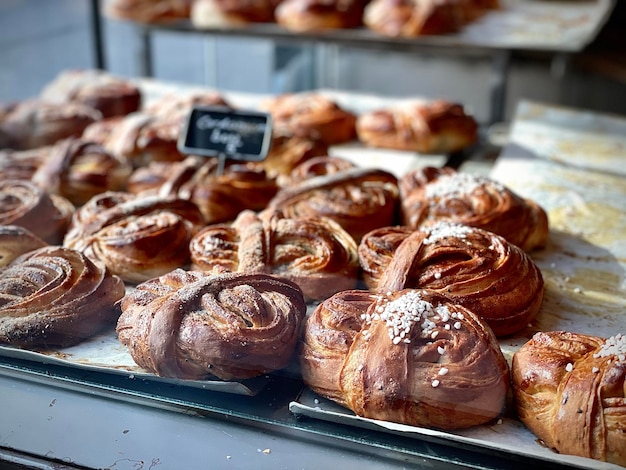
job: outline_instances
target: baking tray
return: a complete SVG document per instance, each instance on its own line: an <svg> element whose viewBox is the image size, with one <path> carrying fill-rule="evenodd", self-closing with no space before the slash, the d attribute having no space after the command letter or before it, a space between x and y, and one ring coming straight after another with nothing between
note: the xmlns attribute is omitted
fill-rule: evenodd
<svg viewBox="0 0 626 470"><path fill-rule="evenodd" d="M545 296L541 311L536 320L516 336L499 341L501 348L509 363L515 351L537 331L564 330L607 337L621 331L626 333L626 242L626 177L593 170L597 162L593 152L587 153L588 163L580 156L578 165L563 164L542 154L543 148L556 148L570 139L570 129L588 129L584 124L611 121L611 129L606 139L619 140L626 132L626 120L525 102L520 104L518 118L525 121L536 113L528 113L530 109L541 110L542 120L534 122L535 130L544 136L543 145L536 146L532 136L520 123L514 121L510 142L503 150L490 173L491 177L503 183L520 195L534 199L547 211L551 229L548 245L545 249L529 254L541 269L545 282ZM370 429L383 429L388 432L423 439L433 439L451 444L461 444L484 450L492 450L578 468L618 469L622 467L590 459L558 454L542 446L537 439L512 413L510 403L500 421L457 432L446 432L374 420L355 416L352 412L306 389L289 407L296 415ZM591 132L581 134L580 139L584 144L584 135L595 135ZM557 125L564 132L550 132Z"/></svg>

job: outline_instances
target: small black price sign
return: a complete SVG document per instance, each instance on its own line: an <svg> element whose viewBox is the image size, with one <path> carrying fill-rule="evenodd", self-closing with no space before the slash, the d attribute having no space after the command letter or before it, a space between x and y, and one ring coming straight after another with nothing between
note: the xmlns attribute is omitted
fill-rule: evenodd
<svg viewBox="0 0 626 470"><path fill-rule="evenodd" d="M232 110L224 107L194 107L189 116L186 127L178 142L178 148L181 153L186 154L251 161L261 161L266 157L271 141L271 115L264 113L249 111Z"/></svg>

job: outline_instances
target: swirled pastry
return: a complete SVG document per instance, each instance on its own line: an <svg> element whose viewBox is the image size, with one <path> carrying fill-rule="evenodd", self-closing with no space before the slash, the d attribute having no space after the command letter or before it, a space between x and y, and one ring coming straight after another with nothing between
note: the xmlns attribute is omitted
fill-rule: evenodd
<svg viewBox="0 0 626 470"><path fill-rule="evenodd" d="M283 0L277 7L275 13L276 22L287 29L296 32L312 32L336 29L346 29L355 28L362 25L362 18L366 1L362 0Z"/></svg>
<svg viewBox="0 0 626 470"><path fill-rule="evenodd" d="M414 37L426 35L436 35L453 33L458 31L466 24L467 14L464 8L464 2L456 0L372 0L365 9L363 21L368 28L384 36L393 37Z"/></svg>
<svg viewBox="0 0 626 470"><path fill-rule="evenodd" d="M243 211L231 225L208 226L198 233L190 243L192 268L207 271L227 270L233 272L270 274L290 280L299 286L307 300L322 300L339 291L355 288L358 275L358 266L357 246L352 237L335 222L327 218L317 216L288 219L277 213L267 213L260 217L252 211Z"/></svg>
<svg viewBox="0 0 626 470"><path fill-rule="evenodd" d="M61 242L68 228L75 209L71 202L64 197L48 193L30 181L14 180L0 180L0 225L17 225L25 228L48 243L57 244Z"/></svg>
<svg viewBox="0 0 626 470"><path fill-rule="evenodd" d="M271 143L267 156L261 163L269 178L275 179L280 187L289 184L290 176L295 169L304 163L314 158L327 155L329 146L321 141L279 132L273 132Z"/></svg>
<svg viewBox="0 0 626 470"><path fill-rule="evenodd" d="M106 15L115 19L136 21L141 23L152 24L168 23L188 19L191 11L192 0L106 0L103 10Z"/></svg>
<svg viewBox="0 0 626 470"><path fill-rule="evenodd" d="M325 155L316 157L301 163L295 167L284 181L284 186L292 186L318 176L331 175L339 172L356 168L356 165L350 161L339 157Z"/></svg>
<svg viewBox="0 0 626 470"><path fill-rule="evenodd" d="M337 144L353 140L356 136L355 124L356 120L355 114L341 107L334 99L315 92L305 93L287 93L275 96L266 100L260 104L261 109L269 113L272 117L274 128L300 136L320 140L329 145Z"/></svg>
<svg viewBox="0 0 626 470"><path fill-rule="evenodd" d="M192 201L200 208L207 224L231 221L244 209L259 210L264 209L268 203L278 190L277 181L268 177L262 165L257 162L231 162L227 163L222 174L218 174L218 159L190 156L181 162L171 163L157 162L134 171L128 182L128 188L131 193L158 194L164 197L178 197Z"/></svg>
<svg viewBox="0 0 626 470"><path fill-rule="evenodd" d="M358 116L356 123L357 134L360 141L368 146L395 149L429 154L436 153L450 153L458 151L473 145L477 141L478 133L478 125L474 118L465 112L462 105L443 100L427 102L411 100L396 106L366 112Z"/></svg>
<svg viewBox="0 0 626 470"><path fill-rule="evenodd" d="M226 380L249 378L286 367L294 353L306 307L301 290L293 283L263 274L229 273L218 275L179 269L141 284L121 301L122 313L116 326L120 341L128 347L133 358L138 365L161 376L188 379L201 379L211 376Z"/></svg>
<svg viewBox="0 0 626 470"><path fill-rule="evenodd" d="M132 171L132 166L125 157L113 155L105 150L101 145L75 138L69 138L55 145L51 150L47 158L38 168L31 180L48 192L63 196L77 206L82 205L95 195L108 191L120 191L125 188L126 182Z"/></svg>
<svg viewBox="0 0 626 470"><path fill-rule="evenodd" d="M333 174L315 177L280 190L268 205L268 209L282 211L285 216L291 218L314 215L329 217L337 222L358 242L365 233L381 226L394 225L398 194L397 179L391 174L382 170L372 169L353 168Z"/></svg>
<svg viewBox="0 0 626 470"><path fill-rule="evenodd" d="M514 399L518 416L531 431L549 447L556 449L559 453L581 456L626 466L626 335L619 333L607 339L583 334L562 331L538 332L514 354L512 361L512 382Z"/></svg>
<svg viewBox="0 0 626 470"><path fill-rule="evenodd" d="M192 202L178 198L144 197L136 197L127 193L106 192L95 196L77 211L64 241L65 246L84 252L89 258L103 263L115 274L120 276L123 280L134 283L141 282L168 272L178 267L187 265L189 261L189 243L192 237L205 224L201 212Z"/></svg>
<svg viewBox="0 0 626 470"><path fill-rule="evenodd" d="M70 137L79 137L87 126L102 118L101 113L92 107L78 103L49 103L35 98L18 103L12 110L0 123L0 132L4 137L1 141L4 146L17 150L31 149L51 145L63 139Z"/></svg>
<svg viewBox="0 0 626 470"><path fill-rule="evenodd" d="M46 160L53 146L46 146L33 149L16 151L7 149L0 152L0 180L31 180L36 171Z"/></svg>
<svg viewBox="0 0 626 470"><path fill-rule="evenodd" d="M101 112L103 119L115 116L123 116L138 110L141 104L141 92L138 86L129 81L100 70L92 69L71 69L62 72L43 88L39 98L52 103L58 103L77 102L88 106Z"/></svg>
<svg viewBox="0 0 626 470"><path fill-rule="evenodd" d="M427 167L406 173L399 181L402 219L403 224L413 227L427 226L440 221L448 221L485 229L501 235L509 241L527 251L544 247L547 242L549 232L547 215L543 209L532 200L523 198L499 183L486 177L458 172L450 168L442 168Z"/></svg>
<svg viewBox="0 0 626 470"><path fill-rule="evenodd" d="M492 232L472 227L443 222L415 231L407 227L389 227L373 230L364 236L359 246L359 258L366 283L372 290L383 292L412 288L430 289L448 297L479 315L492 329L496 336L507 336L524 328L537 316L543 301L544 283L541 271L524 251Z"/></svg>
<svg viewBox="0 0 626 470"><path fill-rule="evenodd" d="M58 246L50 246L31 251L17 258L7 267L0 269L0 342L19 347L71 346L99 332L104 328L115 324L119 314L119 308L116 304L124 295L124 285L118 277L112 275L101 265L92 262L79 252Z"/></svg>
<svg viewBox="0 0 626 470"><path fill-rule="evenodd" d="M312 390L350 409L359 416L411 425L447 429L464 428L484 423L499 415L504 407L509 383L508 365L493 334L483 321L469 310L426 290L408 289L384 295L377 295L364 291L342 291L320 304L308 318L305 325L300 358L303 380Z"/></svg>
<svg viewBox="0 0 626 470"><path fill-rule="evenodd" d="M47 243L23 227L12 225L0 225L0 268L5 267L22 254L47 246Z"/></svg>

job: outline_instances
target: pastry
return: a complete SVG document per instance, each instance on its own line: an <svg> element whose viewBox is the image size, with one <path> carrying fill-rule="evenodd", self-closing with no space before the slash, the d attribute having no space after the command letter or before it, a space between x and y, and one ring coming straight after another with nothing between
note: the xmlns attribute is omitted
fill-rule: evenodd
<svg viewBox="0 0 626 470"><path fill-rule="evenodd" d="M116 326L119 340L128 347L133 358L138 365L160 376L184 379L202 379L212 376L225 380L250 378L286 367L293 356L306 307L301 290L293 283L263 274L228 273L219 275L177 269L160 277L147 281L125 296L121 303L122 312Z"/></svg>
<svg viewBox="0 0 626 470"><path fill-rule="evenodd" d="M329 217L337 222L358 242L364 234L375 228L394 224L398 199L397 178L384 170L353 168L332 174L315 177L281 189L269 203L268 209L282 211L285 216L291 218L314 215Z"/></svg>
<svg viewBox="0 0 626 470"><path fill-rule="evenodd" d="M156 163L138 169L129 177L128 190L135 193L159 194L163 196L174 196L192 201L200 208L207 224L231 221L244 209L263 210L278 190L277 181L268 177L262 165L257 162L246 162L228 161L222 174L218 175L219 162L216 158L189 156L184 161L170 164Z"/></svg>
<svg viewBox="0 0 626 470"><path fill-rule="evenodd" d="M103 118L126 115L139 109L141 104L141 93L139 87L128 80L114 76L101 70L91 69L72 69L63 71L53 80L45 86L40 94L42 100L53 103L77 102L96 109L101 112Z"/></svg>
<svg viewBox="0 0 626 470"><path fill-rule="evenodd" d="M241 26L251 23L265 23L274 21L274 14L276 7L280 2L280 0L194 0L191 11L191 21L194 26L199 29L206 28Z"/></svg>
<svg viewBox="0 0 626 470"><path fill-rule="evenodd" d="M260 104L261 109L271 115L273 125L276 129L304 137L321 140L328 145L333 145L353 140L356 136L355 124L356 120L355 114L343 108L331 98L315 92L287 93L275 96L266 100Z"/></svg>
<svg viewBox="0 0 626 470"><path fill-rule="evenodd" d="M312 158L296 166L284 180L283 186L292 186L318 176L331 175L339 172L356 168L356 165L348 160L338 157L329 156L325 155Z"/></svg>
<svg viewBox="0 0 626 470"><path fill-rule="evenodd" d="M22 227L14 225L0 225L0 269L5 267L22 254L47 246L48 244L28 230Z"/></svg>
<svg viewBox="0 0 626 470"><path fill-rule="evenodd" d="M454 33L462 29L466 22L468 14L464 7L464 2L459 0L372 0L365 9L363 17L363 24L376 33L389 37L414 37L428 35L438 35Z"/></svg>
<svg viewBox="0 0 626 470"><path fill-rule="evenodd" d="M477 141L478 133L478 125L474 118L465 112L462 105L442 100L423 102L412 100L396 106L366 112L358 116L356 123L357 134L360 141L367 146L431 154L436 153L452 153L471 146Z"/></svg>
<svg viewBox="0 0 626 470"><path fill-rule="evenodd" d="M92 262L79 252L58 246L48 246L29 252L17 258L7 267L0 269L0 342L20 348L70 346L94 335L108 326L114 325L119 315L119 308L116 304L124 295L124 285L119 278L110 274L102 265Z"/></svg>
<svg viewBox="0 0 626 470"><path fill-rule="evenodd" d="M485 321L498 337L507 336L522 330L538 315L543 299L544 283L541 271L524 251L492 232L463 225L441 222L426 228L415 230L406 227L387 227L374 230L364 236L359 246L359 257L365 281L370 289L379 292L397 291L406 288L432 289L471 310Z"/></svg>
<svg viewBox="0 0 626 470"><path fill-rule="evenodd" d="M0 180L0 225L17 225L25 228L48 243L53 244L58 244L62 241L74 212L74 207L69 200L61 196L48 193L30 181L16 180Z"/></svg>
<svg viewBox="0 0 626 470"><path fill-rule="evenodd" d="M317 32L326 30L355 28L361 26L366 0L283 0L276 9L275 16L278 24L289 30L297 32Z"/></svg>
<svg viewBox="0 0 626 470"><path fill-rule="evenodd" d="M289 219L278 213L266 213L259 216L251 211L243 211L231 225L218 225L205 227L191 240L190 249L193 269L218 272L222 271L271 274L294 282L301 288L306 300L322 300L341 290L356 288L359 267L356 244L350 235L331 219L314 216Z"/></svg>
<svg viewBox="0 0 626 470"><path fill-rule="evenodd" d="M408 289L382 295L356 290L340 292L320 304L308 318L305 324L300 356L302 379L313 391L342 405L362 417L411 425L443 429L459 429L485 423L498 416L504 407L509 384L508 366L494 335L486 324L469 310L428 290Z"/></svg>
<svg viewBox="0 0 626 470"><path fill-rule="evenodd" d="M512 381L514 401L519 418L544 444L560 453L580 456L626 466L626 335L619 333L607 339L594 336L564 331L538 332L514 354L512 361Z"/></svg>
<svg viewBox="0 0 626 470"><path fill-rule="evenodd" d="M521 197L497 182L486 177L456 171L450 168L441 168L427 167L406 173L399 181L402 223L414 228L431 225L439 221L448 221L485 229L498 234L527 251L544 247L547 242L549 231L547 214L536 202Z"/></svg>
<svg viewBox="0 0 626 470"><path fill-rule="evenodd" d="M13 150L7 149L0 151L0 180L31 180L37 170L48 157L51 150L52 146L46 146L33 149L25 150Z"/></svg>
<svg viewBox="0 0 626 470"><path fill-rule="evenodd" d="M0 132L4 137L0 140L4 147L19 150L33 149L53 144L68 137L80 136L88 125L102 118L101 113L92 107L78 103L51 103L36 99L31 99L19 103L0 123Z"/></svg>
<svg viewBox="0 0 626 470"><path fill-rule="evenodd" d="M205 224L201 212L192 202L178 198L146 197L137 197L127 193L107 192L93 197L83 206L77 210L63 243L65 246L84 252L90 259L102 262L115 274L130 283L142 282L188 264L189 260L189 243L192 237Z"/></svg>
<svg viewBox="0 0 626 470"><path fill-rule="evenodd" d="M103 11L105 15L111 18L119 20L128 20L142 23L151 24L169 23L184 20L190 18L191 7L193 0L105 0Z"/></svg>
<svg viewBox="0 0 626 470"><path fill-rule="evenodd" d="M128 178L132 170L132 166L125 157L116 156L106 151L101 145L76 138L70 138L56 144L51 150L47 158L38 168L32 177L32 181L50 193L60 194L77 206L81 205L88 201L91 197L106 191L119 191L124 189Z"/></svg>

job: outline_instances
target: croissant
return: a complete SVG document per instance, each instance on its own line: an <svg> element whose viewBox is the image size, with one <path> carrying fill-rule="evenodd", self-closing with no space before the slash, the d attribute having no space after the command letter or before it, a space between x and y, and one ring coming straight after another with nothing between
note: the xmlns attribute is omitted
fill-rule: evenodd
<svg viewBox="0 0 626 470"><path fill-rule="evenodd" d="M22 227L13 225L0 225L0 269L6 266L19 256L30 251L46 246L48 244L28 230Z"/></svg>
<svg viewBox="0 0 626 470"><path fill-rule="evenodd" d="M120 191L124 189L128 178L132 170L132 166L125 157L115 156L104 149L101 145L76 138L69 138L55 145L46 159L32 176L32 181L45 190L65 197L77 206L84 204L92 197L105 191Z"/></svg>
<svg viewBox="0 0 626 470"><path fill-rule="evenodd" d="M502 236L510 242L527 251L544 247L547 242L549 232L547 215L543 209L532 200L523 198L497 182L486 177L472 174L457 172L451 168L442 168L427 167L406 173L399 181L401 200L401 215L403 224L415 228L428 225L444 220L489 230Z"/></svg>
<svg viewBox="0 0 626 470"><path fill-rule="evenodd" d="M118 319L117 330L120 341L126 345L138 365L160 376L187 379L201 379L212 376L227 380L249 378L286 367L294 353L302 321L306 312L306 306L300 289L293 283L263 274L228 273L219 275L177 269L162 276L138 285L136 289L125 296L121 303L122 313Z"/></svg>
<svg viewBox="0 0 626 470"><path fill-rule="evenodd" d="M266 273L290 280L301 288L306 300L322 300L341 290L356 288L359 267L356 244L350 235L335 222L323 217L286 218L277 213L266 213L260 217L252 211L243 211L231 226L223 225L209 226L200 231L190 242L192 268L205 271L222 270L246 273Z"/></svg>
<svg viewBox="0 0 626 470"><path fill-rule="evenodd" d="M329 146L353 140L356 136L355 124L356 120L356 115L342 107L333 99L315 92L305 93L287 93L275 96L266 100L260 104L262 110L270 113L274 127L280 130L304 137L320 140Z"/></svg>
<svg viewBox="0 0 626 470"><path fill-rule="evenodd" d="M100 111L104 119L115 116L123 116L138 110L141 104L141 92L138 86L129 81L100 70L92 69L70 69L62 72L43 88L39 98L49 102L56 103L78 102Z"/></svg>
<svg viewBox="0 0 626 470"><path fill-rule="evenodd" d="M397 106L369 111L358 116L356 123L356 129L359 140L367 146L393 149L431 154L436 153L452 153L471 146L478 140L478 125L473 117L465 113L462 105L442 100L427 102L415 101L411 100Z"/></svg>
<svg viewBox="0 0 626 470"><path fill-rule="evenodd" d="M352 168L338 173L315 177L281 189L268 204L268 209L282 211L286 217L293 218L314 215L329 217L337 222L358 242L365 233L381 226L392 225L395 219L398 199L397 178L390 173L376 169Z"/></svg>
<svg viewBox="0 0 626 470"><path fill-rule="evenodd" d="M426 290L407 289L382 295L356 290L340 292L320 304L308 318L305 324L300 359L303 380L312 390L350 409L359 416L411 425L447 429L460 429L487 422L500 414L504 406L509 382L508 365L491 330L482 320L466 308Z"/></svg>
<svg viewBox="0 0 626 470"><path fill-rule="evenodd" d="M379 292L395 291L410 287L434 290L471 310L483 319L498 337L510 335L526 327L538 314L542 305L544 290L544 281L540 270L526 253L500 236L488 231L463 225L442 222L420 230L412 230L407 227L389 227L373 230L364 236L359 246L359 257L365 281L370 288Z"/></svg>
<svg viewBox="0 0 626 470"><path fill-rule="evenodd" d="M101 113L92 107L78 103L49 103L35 98L18 103L0 122L0 133L3 137L0 141L3 146L17 150L26 150L51 145L66 138L81 135L87 126L102 118Z"/></svg>
<svg viewBox="0 0 626 470"><path fill-rule="evenodd" d="M99 332L104 328L116 323L120 309L115 305L124 295L125 289L122 281L99 264L92 262L78 251L56 246L50 246L31 251L17 258L7 267L0 269L0 342L19 347L33 347L68 346L73 345Z"/></svg>
<svg viewBox="0 0 626 470"><path fill-rule="evenodd" d="M384 36L393 37L414 37L428 35L437 35L453 33L459 31L464 25L468 15L463 6L463 2L456 0L372 0L365 9L363 19L364 24L370 29Z"/></svg>
<svg viewBox="0 0 626 470"><path fill-rule="evenodd" d="M102 262L114 273L126 281L133 283L142 282L189 263L189 243L192 237L205 224L201 212L193 203L186 200L174 198L148 197L136 197L127 193L106 192L93 197L86 205L78 209L64 240L64 246L84 252L90 259Z"/></svg>
<svg viewBox="0 0 626 470"><path fill-rule="evenodd" d="M75 209L71 202L64 197L53 194L49 194L30 181L14 180L0 180L0 225L17 225L25 228L48 243L57 244L61 242L68 228Z"/></svg>
<svg viewBox="0 0 626 470"><path fill-rule="evenodd" d="M549 447L561 453L581 456L626 466L626 335L619 333L607 339L583 334L562 331L538 332L514 354L512 361L512 378L513 394L518 416L531 431Z"/></svg>

